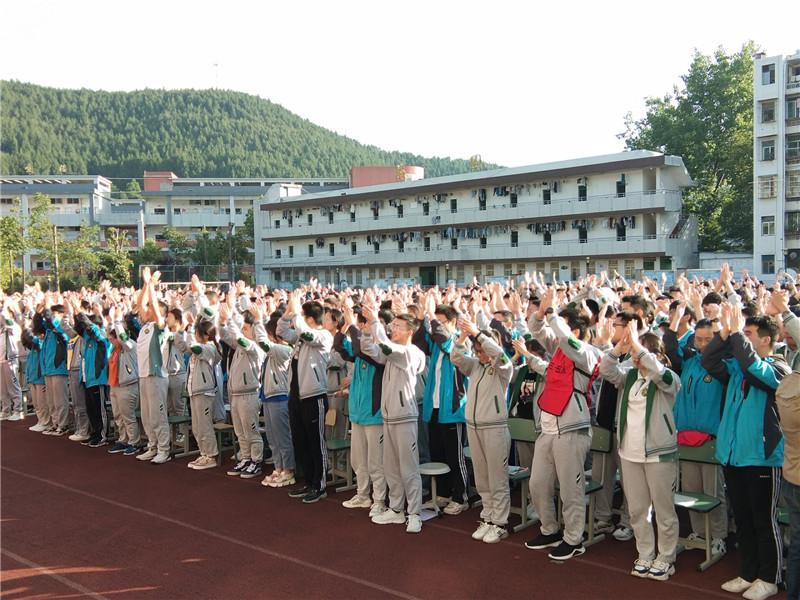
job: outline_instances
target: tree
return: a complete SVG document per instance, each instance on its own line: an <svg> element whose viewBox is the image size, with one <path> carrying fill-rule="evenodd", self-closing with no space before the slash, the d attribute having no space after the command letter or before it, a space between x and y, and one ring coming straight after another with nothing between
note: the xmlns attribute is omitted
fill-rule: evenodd
<svg viewBox="0 0 800 600"><path fill-rule="evenodd" d="M167 242L168 251L172 260L175 265L184 265L189 261L193 250L190 242L187 236L175 227L168 226L163 229L162 235Z"/></svg>
<svg viewBox="0 0 800 600"><path fill-rule="evenodd" d="M83 222L76 237L70 240L61 240L59 250L59 263L61 271L61 278L65 280L69 279L74 287L80 287L92 285L92 280L100 265L100 256L98 252L99 245L100 227Z"/></svg>
<svg viewBox="0 0 800 600"><path fill-rule="evenodd" d="M164 254L161 249L154 240L148 238L140 249L133 255L133 265L137 272L142 265L155 265L160 266L164 264Z"/></svg>
<svg viewBox="0 0 800 600"><path fill-rule="evenodd" d="M16 259L25 253L26 244L19 218L19 202L16 198L10 215L0 218L0 287L8 289L12 280L17 277L21 278L22 272L14 266Z"/></svg>
<svg viewBox="0 0 800 600"><path fill-rule="evenodd" d="M100 254L100 263L102 268L105 272L105 278L109 279L114 286L129 286L131 283L131 271L135 262L131 259L130 252L129 237L127 233L114 227L109 227L106 231L107 248Z"/></svg>
<svg viewBox="0 0 800 600"><path fill-rule="evenodd" d="M120 194L120 198L131 199L140 199L142 196L142 191L140 187L137 179L131 179L126 188L125 192Z"/></svg>
<svg viewBox="0 0 800 600"><path fill-rule="evenodd" d="M752 249L752 225L753 71L753 56L759 49L749 41L737 53L727 54L721 47L711 56L695 53L687 74L681 76L682 87L675 87L672 93L659 98L651 97L646 100L646 115L635 121L629 112L625 119L626 131L620 135L629 149L657 150L683 157L684 162L696 185L684 195L684 208L698 216L701 250Z"/></svg>
<svg viewBox="0 0 800 600"><path fill-rule="evenodd" d="M52 265L55 261L55 249L53 227L49 218L51 203L50 198L44 194L38 193L31 200L29 204L29 214L26 231L26 246L43 260L49 261Z"/></svg>

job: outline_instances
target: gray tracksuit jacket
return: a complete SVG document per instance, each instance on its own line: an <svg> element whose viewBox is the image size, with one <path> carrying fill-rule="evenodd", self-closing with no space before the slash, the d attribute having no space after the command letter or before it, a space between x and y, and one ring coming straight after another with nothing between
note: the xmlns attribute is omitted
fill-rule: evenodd
<svg viewBox="0 0 800 600"><path fill-rule="evenodd" d="M137 347L136 342L129 337L121 321L118 321L113 324L113 328L118 338L122 345L122 349L119 356L118 370L119 386L122 387L138 382L139 377L138 368Z"/></svg>
<svg viewBox="0 0 800 600"><path fill-rule="evenodd" d="M235 349L231 363L228 370L228 390L231 395L240 395L251 394L258 391L260 384L261 365L265 359L265 354L255 342L244 337L238 325L231 318L221 330L221 339L231 347Z"/></svg>
<svg viewBox="0 0 800 600"><path fill-rule="evenodd" d="M426 358L422 350L413 344L400 345L390 341L382 324L376 321L370 325L370 335L361 337L361 352L377 362L385 365L382 381L381 411L384 423L388 425L402 423L418 421L418 408L415 395L417 380L425 368Z"/></svg>
<svg viewBox="0 0 800 600"><path fill-rule="evenodd" d="M506 427L508 419L508 388L512 378L514 369L513 364L496 341L480 332L475 339L492 359L491 363L483 364L475 357L467 355L468 348L464 345L456 344L451 351L450 356L452 362L470 381L467 390L467 400L465 410L465 420L468 425L477 428Z"/></svg>
<svg viewBox="0 0 800 600"><path fill-rule="evenodd" d="M215 344L211 342L201 344L194 339L194 327L190 327L184 332L175 332L174 337L174 347L176 352L185 353L190 353L189 365L187 379L187 392L189 396L196 395L204 395L215 396L218 383L215 372L216 365L220 362L221 356Z"/></svg>
<svg viewBox="0 0 800 600"><path fill-rule="evenodd" d="M288 345L273 343L267 336L263 323L257 323L254 327L255 335L257 342L266 355L266 359L262 366L262 378L263 400L268 400L277 396L286 396L289 392L289 375L293 348Z"/></svg>
<svg viewBox="0 0 800 600"><path fill-rule="evenodd" d="M294 315L288 319L282 318L278 321L276 332L279 337L293 345L292 360L297 359L297 366L299 398L304 399L319 396L327 393L327 372L333 345L333 336L326 329L311 329L305 322L301 315ZM292 371L291 366L288 371L288 389L291 389Z"/></svg>

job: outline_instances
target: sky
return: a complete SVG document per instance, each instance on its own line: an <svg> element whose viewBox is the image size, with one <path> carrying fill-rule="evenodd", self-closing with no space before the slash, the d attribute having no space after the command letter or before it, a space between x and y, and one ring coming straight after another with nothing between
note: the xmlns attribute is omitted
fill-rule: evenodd
<svg viewBox="0 0 800 600"><path fill-rule="evenodd" d="M4 50L0 56L0 77L56 87L126 91L139 89L224 88L266 97L314 123L367 144L424 155L466 158L478 154L485 162L516 166L622 151L625 113L643 116L645 97L668 94L688 69L694 50L711 54L719 45L732 53L751 39L770 55L793 54L800 46L795 2L776 1L757 9L753 3L675 0L657 3L639 1L573 2L482 2L438 0L396 2L308 1L106 0L0 2Z"/></svg>

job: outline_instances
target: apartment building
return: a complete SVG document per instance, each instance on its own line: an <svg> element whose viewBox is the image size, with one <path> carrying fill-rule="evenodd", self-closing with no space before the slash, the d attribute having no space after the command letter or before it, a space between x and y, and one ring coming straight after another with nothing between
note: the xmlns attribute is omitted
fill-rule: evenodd
<svg viewBox="0 0 800 600"><path fill-rule="evenodd" d="M800 271L800 50L789 56L756 56L754 66L754 147L753 151L754 171L754 271L758 277L770 279L776 272L788 268Z"/></svg>
<svg viewBox="0 0 800 600"><path fill-rule="evenodd" d="M10 176L0 178L0 216L11 214L15 201L19 200L20 215L27 215L34 194L41 193L50 197L51 205L50 219L66 240L75 237L82 223L116 227L127 232L132 249L141 247L147 239L152 239L165 248L164 227L173 226L193 240L205 228L213 235L217 230L227 233L231 226L242 227L249 209L257 207L267 190L274 186L287 186L299 193L347 188L348 178L181 178L170 172L145 171L141 199L126 199L119 193L112 193L111 180L101 176ZM49 264L28 253L23 260L25 271L34 275L46 275L50 269Z"/></svg>
<svg viewBox="0 0 800 600"><path fill-rule="evenodd" d="M466 284L475 277L481 282L516 276L533 269L564 280L575 279L582 274L616 270L630 278L642 270L672 270L697 267L697 236L695 220L682 213L682 190L693 184L681 158L648 151L634 151L595 157L308 194L274 193L266 195L255 218L256 256L256 280L260 283L287 286L315 276L323 283L367 285L412 281L425 285Z"/></svg>

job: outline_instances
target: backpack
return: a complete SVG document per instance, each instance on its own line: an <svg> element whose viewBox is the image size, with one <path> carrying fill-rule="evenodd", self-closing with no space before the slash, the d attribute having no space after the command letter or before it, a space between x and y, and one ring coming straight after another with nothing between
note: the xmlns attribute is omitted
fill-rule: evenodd
<svg viewBox="0 0 800 600"><path fill-rule="evenodd" d="M538 400L538 405L540 409L555 416L561 416L564 412L574 391L586 397L587 405L591 408L591 389L599 373L599 364L595 366L591 374L586 372L575 366L574 362L568 358L564 352L559 347L548 365L545 380L545 386ZM575 371L589 378L586 390L580 390L575 387L574 376Z"/></svg>

